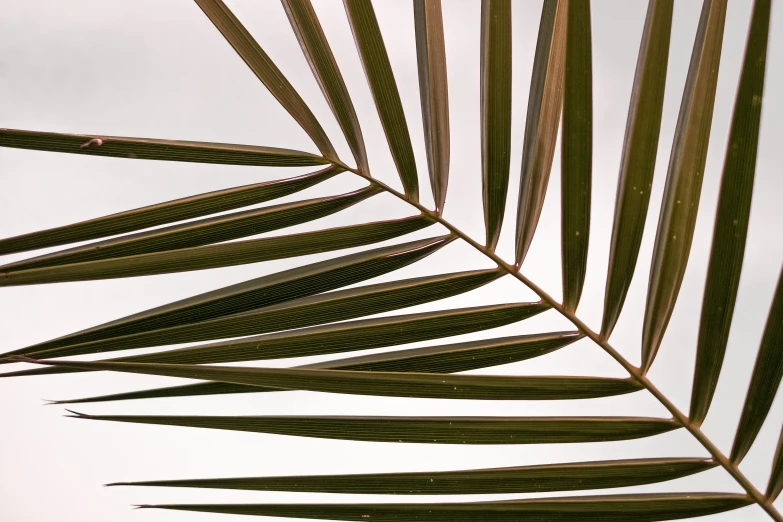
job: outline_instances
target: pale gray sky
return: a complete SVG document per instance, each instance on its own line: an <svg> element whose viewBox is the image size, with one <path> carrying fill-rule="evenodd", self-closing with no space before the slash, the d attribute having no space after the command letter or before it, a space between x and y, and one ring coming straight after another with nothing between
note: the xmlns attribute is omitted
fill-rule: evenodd
<svg viewBox="0 0 783 522"><path fill-rule="evenodd" d="M42 399L70 398L175 383L170 379L110 374L0 380L0 519L17 522L230 520L229 516L129 510L133 503L244 502L338 502L343 496L209 490L102 488L100 484L120 480L455 469L651 456L706 456L706 452L683 430L648 439L607 444L473 446L361 443L170 427L87 422L63 418L61 406L41 407ZM0 127L38 130L257 144L316 151L306 135L275 101L192 1L111 2L95 0L21 2L0 0ZM0 238L211 190L293 175L307 170L166 163L0 149ZM724 451L729 450L783 255L782 170L783 80L783 9L773 7L762 125L747 252L723 375L705 429ZM198 272L119 280L0 289L0 351L18 348L204 291L330 257L314 256ZM646 1L595 0L593 5L594 123L593 207L588 273L579 315L596 328L600 321L620 153ZM484 402L377 398L300 392L121 402L78 407L89 413L199 414L666 415L666 411L644 392L622 397L571 402ZM694 243L679 302L650 377L683 409L688 409L701 298L719 181L751 5L749 0L730 1L711 140ZM479 135L479 0L445 0L444 5L452 139L451 173L445 217L479 240L483 240ZM611 341L629 359L638 363L642 316L653 240L672 138L700 8L697 0L676 1L656 177L640 259L625 309ZM351 155L303 57L280 4L270 0L235 0L227 2L291 81L321 121L343 157ZM313 0L359 113L374 176L400 188L340 0ZM425 203L431 202L426 175L410 2L374 1L411 130ZM508 216L514 216L528 88L541 1L514 1L512 166ZM522 271L554 295L560 295L559 244L559 162L556 158L539 231ZM621 367L585 339L548 357L486 370L481 373L624 376ZM453 244L425 260L377 280L486 267L488 261L465 244ZM417 311L536 299L533 293L507 277L471 293L418 307ZM383 194L334 216L289 230L306 230L412 214L407 206ZM765 484L783 416L783 404L778 400L742 468L760 488ZM740 491L721 469L693 477L624 491ZM531 320L490 331L495 336L571 328L552 310ZM348 173L288 199L340 193L363 185ZM758 507L700 519L713 522L769 520ZM513 220L506 221L498 251L508 259L512 254ZM405 501L366 495L349 501ZM0 258L2 264L23 258L25 254ZM499 495L474 499L513 498L530 495ZM281 360L269 364L288 365L306 362ZM430 228L409 238L435 235ZM466 340L487 335L480 333L453 339ZM415 497L419 501L453 498Z"/></svg>

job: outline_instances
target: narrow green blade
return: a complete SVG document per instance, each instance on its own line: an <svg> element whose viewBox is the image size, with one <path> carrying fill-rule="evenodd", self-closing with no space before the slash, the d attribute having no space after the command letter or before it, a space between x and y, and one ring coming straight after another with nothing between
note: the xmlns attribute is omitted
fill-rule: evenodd
<svg viewBox="0 0 783 522"><path fill-rule="evenodd" d="M221 0L194 0L243 60L269 91L296 121L310 137L324 156L332 160L337 160L337 154L322 127L295 89L245 28Z"/></svg>
<svg viewBox="0 0 783 522"><path fill-rule="evenodd" d="M299 367L310 368L374 371L450 373L477 369L520 361L551 353L582 338L580 332L555 332L553 333L509 337L396 351L329 361ZM57 401L58 404L95 402L152 398L278 391L278 389L222 383L205 382L186 385L130 392L71 400Z"/></svg>
<svg viewBox="0 0 783 522"><path fill-rule="evenodd" d="M312 6L310 0L282 0L283 6L305 56L318 83L340 126L357 163L358 169L363 172L369 173L365 147L359 122L349 94L327 40Z"/></svg>
<svg viewBox="0 0 783 522"><path fill-rule="evenodd" d="M171 480L114 483L108 485L210 488L271 491L322 492L336 493L414 495L525 493L535 492L574 491L643 485L671 480L714 468L717 464L709 459L685 458L664 458L551 464L531 466L435 472L292 476Z"/></svg>
<svg viewBox="0 0 783 522"><path fill-rule="evenodd" d="M502 273L496 270L453 273L402 280L319 294L271 306L200 322L144 332L120 337L114 337L86 343L31 352L37 358L52 358L199 341L229 338L287 330L351 319L404 308L468 292L500 277Z"/></svg>
<svg viewBox="0 0 783 522"><path fill-rule="evenodd" d="M642 337L642 370L646 372L652 365L675 305L687 264L697 215L711 127L723 37L727 0L705 0L695 41L672 149L651 267Z"/></svg>
<svg viewBox="0 0 783 522"><path fill-rule="evenodd" d="M188 298L132 315L60 338L10 352L3 355L35 353L54 348L185 324L189 324L243 312L292 300L339 288L390 272L423 258L451 241L452 236L441 236L367 251L324 261L254 279Z"/></svg>
<svg viewBox="0 0 783 522"><path fill-rule="evenodd" d="M773 467L765 495L771 502L775 501L783 489L783 431L782 429L773 461Z"/></svg>
<svg viewBox="0 0 783 522"><path fill-rule="evenodd" d="M689 418L700 425L706 417L719 378L729 334L737 293L744 254L754 179L763 91L771 0L756 0L754 6L733 116L722 178L702 308L694 379Z"/></svg>
<svg viewBox="0 0 783 522"><path fill-rule="evenodd" d="M266 416L244 417L216 416L129 416L89 415L72 412L75 417L83 419L204 428L332 439L363 441L450 444L530 444L598 442L637 439L668 432L681 427L672 420L653 418L619 417L373 417L339 416Z"/></svg>
<svg viewBox="0 0 783 522"><path fill-rule="evenodd" d="M601 332L602 337L608 338L619 318L635 269L648 209L659 139L673 14L673 0L650 0L638 57L627 123L618 182Z"/></svg>
<svg viewBox="0 0 783 522"><path fill-rule="evenodd" d="M449 173L450 151L450 136L448 90L445 43L444 39L441 0L414 0L414 16L419 82L425 142L431 186L437 212L442 213L445 204Z"/></svg>
<svg viewBox="0 0 783 522"><path fill-rule="evenodd" d="M738 509L753 503L746 496L726 493L667 493L661 494L601 496L576 496L572 497L465 503L361 504L216 504L143 505L138 507L174 510L280 517L355 521L360 522L368 519L380 522L474 522L478 520L490 522L516 522L520 521L551 522L571 522L576 520L587 522L653 522L696 517Z"/></svg>
<svg viewBox="0 0 783 522"><path fill-rule="evenodd" d="M345 9L368 82L387 140L391 154L402 182L407 197L414 202L418 202L418 176L408 128L396 82L371 0L343 0Z"/></svg>
<svg viewBox="0 0 783 522"><path fill-rule="evenodd" d="M511 74L512 70L511 57L511 0L482 0L481 29L481 123L482 181L486 245L491 250L495 249L499 238L505 209L509 176L511 139Z"/></svg>
<svg viewBox="0 0 783 522"><path fill-rule="evenodd" d="M0 266L0 286L8 286L130 277L199 270L287 258L360 246L395 238L431 225L433 221L422 215L403 219L377 222L290 235L196 247L59 266L8 272L3 271L5 267Z"/></svg>
<svg viewBox="0 0 783 522"><path fill-rule="evenodd" d="M176 364L199 364L233 362L298 357L355 351L410 343L474 332L501 326L525 319L547 309L543 304L519 303L515 304L497 305L369 319L325 325L259 336L254 336L156 353L113 359L112 362L142 362ZM84 370L57 368L45 368L2 374L2 377L74 372Z"/></svg>
<svg viewBox="0 0 783 522"><path fill-rule="evenodd" d="M328 160L306 152L268 147L245 145L108 136L43 132L9 129L0 129L0 147L4 147L66 153L137 159L254 166L313 166L329 164Z"/></svg>
<svg viewBox="0 0 783 522"><path fill-rule="evenodd" d="M130 232L177 221L185 220L256 204L295 193L320 183L343 171L339 167L328 167L320 171L290 178L232 188L201 194L126 211L73 224L30 233L0 240L0 255L4 255L88 240Z"/></svg>
<svg viewBox="0 0 783 522"><path fill-rule="evenodd" d="M0 266L0 287L11 283L9 278L2 277L5 273L52 267L60 267L73 264L112 259L119 260L126 257L196 247L263 233L315 220L343 210L377 194L377 187L370 186L347 194L306 200L231 213L101 241Z"/></svg>
<svg viewBox="0 0 783 522"><path fill-rule="evenodd" d="M548 306L543 304L518 303L495 305L368 319L317 326L298 330L245 338L122 359L135 362L156 362L176 364L196 364L234 362L307 356L354 351L404 344L480 331L523 320L546 310Z"/></svg>
<svg viewBox="0 0 783 522"><path fill-rule="evenodd" d="M629 379L603 378L594 377L445 375L441 374L290 368L258 368L122 362L79 362L40 360L17 356L22 362L32 362L58 368L132 373L202 380L288 390L302 390L329 393L397 397L484 400L565 400L604 397L632 393L642 389L641 384Z"/></svg>
<svg viewBox="0 0 783 522"><path fill-rule="evenodd" d="M567 0L544 0L536 47L529 97L524 139L516 234L516 250L515 257L517 266L521 266L532 241L544 202L553 159L562 104L567 20Z"/></svg>
<svg viewBox="0 0 783 522"><path fill-rule="evenodd" d="M732 462L739 463L750 449L764 422L777 392L783 373L783 318L783 270L778 281L771 308L769 313L740 420L736 436L731 453Z"/></svg>
<svg viewBox="0 0 783 522"><path fill-rule="evenodd" d="M581 297L586 271L590 223L592 152L592 51L590 2L569 2L567 20L567 31L564 73L564 92L563 111L561 196L563 304L567 310L575 311Z"/></svg>

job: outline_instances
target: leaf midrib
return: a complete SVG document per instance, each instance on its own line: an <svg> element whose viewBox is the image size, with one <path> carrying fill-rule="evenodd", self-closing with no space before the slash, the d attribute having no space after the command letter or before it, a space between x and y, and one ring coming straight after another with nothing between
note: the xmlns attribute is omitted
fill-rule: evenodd
<svg viewBox="0 0 783 522"><path fill-rule="evenodd" d="M515 265L508 263L445 219L438 213L431 210L419 203L410 200L402 193L371 176L370 172L361 172L340 162L333 164L366 180L380 189L410 205L448 229L452 234L460 238L499 266L504 271L521 282L539 296L541 300L556 310L615 360L642 386L672 414L674 420L688 431L710 454L720 466L724 468L745 491L753 501L757 504L776 522L783 522L783 516L774 506L771 500L761 493L743 473L736 464L732 463L698 426L691 422L688 416L681 411L647 377L641 370L632 364L610 345L608 341L589 327L573 312L566 310L564 306L531 280L522 274Z"/></svg>

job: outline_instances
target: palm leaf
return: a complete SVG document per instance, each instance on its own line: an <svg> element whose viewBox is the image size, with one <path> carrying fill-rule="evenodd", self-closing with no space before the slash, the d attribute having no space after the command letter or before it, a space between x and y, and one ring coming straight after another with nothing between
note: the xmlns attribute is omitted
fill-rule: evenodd
<svg viewBox="0 0 783 522"><path fill-rule="evenodd" d="M507 0L482 0L480 26L480 123L485 241L484 246L444 218L450 159L450 128L444 16L440 0L414 0L413 15L424 137L434 209L419 202L417 170L401 98L371 0L343 0L347 19L404 193L387 186L371 173L356 107L310 0L282 0L291 28L356 161L356 170L339 158L323 128L291 84L221 0L195 1L264 85L311 138L321 154L269 147L0 129L0 147L128 158L271 167L325 165L326 169L297 177L225 189L1 240L0 255L91 240L100 241L0 266L0 287L183 272L333 251L395 239L433 224L443 225L447 235L375 248L252 279L9 352L0 363L29 362L46 366L3 373L7 376L110 371L200 380L191 384L74 399L64 403L299 390L374 396L483 400L572 400L607 397L646 390L667 410L671 418L634 416L436 417L99 415L73 414L78 418L360 441L474 445L608 443L651 437L684 428L703 446L711 458L656 458L449 471L151 481L124 484L311 492L403 494L469 494L580 491L658 483L722 467L746 493L666 493L517 499L500 501L399 504L344 504L160 505L165 509L341 520L668 520L696 517L756 504L774 520L783 522L773 503L783 488L783 442L779 442L764 495L738 468L766 419L783 375L783 272L778 283L729 459L701 429L721 373L745 248L757 148L771 1L759 0L754 4L724 167L700 326L690 418L647 377L675 306L690 252L710 136L727 1L704 0L674 139L652 261L642 337L642 365L638 369L607 341L620 315L638 260L658 147L673 11L672 0L650 0L640 47L620 167L601 332L595 332L576 314L585 281L592 210L592 22L589 2L545 0L538 31L525 124L513 264L495 252L505 216L511 139L511 3ZM560 303L520 269L534 240L548 187L562 109L561 235L563 298ZM545 356L584 337L589 339L621 365L628 377L451 374ZM464 241L491 262L490 268L449 273L435 262L419 277L353 286L410 265L456 240ZM407 219L359 219L328 229L316 220L383 192L410 206ZM524 284L541 300L455 308L437 301L514 279ZM369 184L356 192L246 210L239 209L298 192L345 171ZM571 323L575 329L493 338L488 330L516 323L551 309ZM336 354L331 360L289 368L226 366L213 364ZM62 361L66 357L166 346L162 351L95 361ZM307 222L314 224L313 231L239 241L234 240ZM348 353L442 339L432 346L347 357ZM447 338L472 333L473 341L453 343ZM426 313L408 309L431 302ZM169 345L203 343L173 350Z"/></svg>
<svg viewBox="0 0 783 522"><path fill-rule="evenodd" d="M608 338L617 322L633 277L643 233L648 208L660 131L673 11L673 0L650 0L638 58L623 148L618 184L605 295L601 335Z"/></svg>
<svg viewBox="0 0 783 522"><path fill-rule="evenodd" d="M486 270L438 275L364 286L358 288L325 293L286 302L245 312L167 328L148 330L133 334L33 351L29 354L41 358L61 357L224 338L265 333L293 329L339 321L405 308L463 293L483 285L497 278L500 274L493 270Z"/></svg>
<svg viewBox="0 0 783 522"><path fill-rule="evenodd" d="M773 460L773 466L770 478L765 495L770 502L774 502L783 489L783 431L782 431Z"/></svg>
<svg viewBox="0 0 783 522"><path fill-rule="evenodd" d="M445 49L441 4L441 0L414 0L414 13L418 69L426 152L428 161L430 179L436 210L441 213L445 204L449 173L450 141L448 90Z"/></svg>
<svg viewBox="0 0 783 522"><path fill-rule="evenodd" d="M395 238L434 224L426 215L414 217L356 225L276 237L185 248L175 250L142 254L39 268L25 269L26 262L0 266L0 286L8 286L142 276L223 267L312 254L360 246Z"/></svg>
<svg viewBox="0 0 783 522"><path fill-rule="evenodd" d="M564 73L564 83L561 193L562 201L562 254L563 304L568 310L575 310L580 300L586 272L590 218L592 154L592 67L590 3L577 1L568 3Z"/></svg>
<svg viewBox="0 0 783 522"><path fill-rule="evenodd" d="M704 0L676 130L653 255L642 336L642 368L647 371L653 362L671 316L687 265L698 209L711 127L727 4L727 0Z"/></svg>
<svg viewBox="0 0 783 522"><path fill-rule="evenodd" d="M328 43L312 6L309 0L281 0L298 41L316 79L340 126L357 163L359 170L365 172L369 170L364 142L356 113L346 87Z"/></svg>
<svg viewBox="0 0 783 522"><path fill-rule="evenodd" d="M482 0L481 39L481 107L482 177L487 249L494 250L499 239L505 208L509 175L511 139L511 5L510 0Z"/></svg>
<svg viewBox="0 0 783 522"><path fill-rule="evenodd" d="M331 369L372 371L452 373L477 369L520 361L545 355L571 344L582 337L578 332L554 332L556 333L518 336L395 351L335 360L301 366L300 368ZM54 401L58 404L98 402L148 398L152 398L278 391L278 389L214 382L205 382L186 385L122 393L81 399Z"/></svg>
<svg viewBox="0 0 783 522"><path fill-rule="evenodd" d="M517 303L413 314L331 324L260 336L255 336L155 353L114 359L118 362L157 362L171 364L194 364L217 363L298 357L355 351L387 346L392 346L469 333L506 325L533 316L549 308L539 303ZM74 368L60 368L56 367L5 373L1 377L63 373L85 371Z"/></svg>
<svg viewBox="0 0 783 522"><path fill-rule="evenodd" d="M769 411L783 376L783 353L781 349L783 345L783 271L781 271L770 311L767 320L758 354L731 453L731 460L738 463L743 459L752 445Z"/></svg>
<svg viewBox="0 0 783 522"><path fill-rule="evenodd" d="M17 356L17 360L61 368L72 368L90 371L110 371L195 379L285 390L302 390L332 393L399 397L486 400L560 400L592 398L626 394L639 391L642 387L633 380L609 378L542 376L529 377L507 376L447 375L432 373L415 373L308 369L252 368L241 368L184 364L167 364L112 362L73 362L38 360Z"/></svg>
<svg viewBox="0 0 783 522"><path fill-rule="evenodd" d="M516 265L521 266L531 244L543 206L553 159L562 103L568 0L544 0L533 67L524 137L521 178L516 229Z"/></svg>
<svg viewBox="0 0 783 522"><path fill-rule="evenodd" d="M104 237L128 232L230 210L263 202L295 193L327 180L340 173L342 169L331 166L319 171L290 178L226 189L188 197L118 213L77 223L0 240L0 255L10 254Z"/></svg>
<svg viewBox="0 0 783 522"><path fill-rule="evenodd" d="M585 462L499 468L434 472L262 477L148 481L112 483L108 485L211 488L273 491L326 492L337 493L415 495L453 494L514 493L561 491L623 487L660 482L686 476L712 468L718 465L709 459L641 459L617 461Z"/></svg>
<svg viewBox="0 0 783 522"><path fill-rule="evenodd" d="M273 516L282 517L361 521L368 519L385 522L398 521L444 522L485 520L493 522L509 522L528 519L538 522L565 522L575 520L609 522L623 522L631 519L641 522L663 521L723 512L748 505L748 499L742 495L730 494L695 493L691 494L667 494L570 497L487 502L438 504L312 504L176 505L144 506L139 507L218 513Z"/></svg>
<svg viewBox="0 0 783 522"><path fill-rule="evenodd" d="M370 0L344 0L344 6L349 20L355 43L361 57L364 69L397 170L404 186L406 196L414 202L418 202L418 181L416 165L407 125L396 83L372 4Z"/></svg>
<svg viewBox="0 0 783 522"><path fill-rule="evenodd" d="M454 444L531 444L593 442L627 440L652 436L680 428L675 422L666 419L626 417L418 417L278 416L239 417L219 416L127 416L93 415L71 412L74 417L82 419L203 428L361 441Z"/></svg>
<svg viewBox="0 0 783 522"><path fill-rule="evenodd" d="M194 0L253 72L269 91L307 133L324 156L332 160L337 159L337 155L329 139L318 121L290 83L241 23L221 0Z"/></svg>
<svg viewBox="0 0 783 522"><path fill-rule="evenodd" d="M328 260L236 284L145 311L79 332L23 349L10 352L4 355L31 353L54 348L137 333L184 324L189 324L243 312L338 288L392 271L427 256L452 240L448 235L369 251Z"/></svg>
<svg viewBox="0 0 783 522"><path fill-rule="evenodd" d="M25 260L0 267L3 272L11 272L122 258L194 247L245 237L296 225L324 217L349 207L377 194L377 187L370 186L353 192L341 195L289 203L217 216L115 238Z"/></svg>
<svg viewBox="0 0 783 522"><path fill-rule="evenodd" d="M184 141L75 134L67 134L9 129L0 129L0 147L122 158L235 165L260 166L286 166L290 167L313 166L328 164L328 160L306 152L258 146Z"/></svg>
<svg viewBox="0 0 783 522"><path fill-rule="evenodd" d="M716 221L701 315L696 365L690 411L692 421L700 424L706 417L718 380L728 339L739 283L749 219L758 141L766 59L766 51L769 28L770 1L762 1L754 5L727 150L716 216Z"/></svg>

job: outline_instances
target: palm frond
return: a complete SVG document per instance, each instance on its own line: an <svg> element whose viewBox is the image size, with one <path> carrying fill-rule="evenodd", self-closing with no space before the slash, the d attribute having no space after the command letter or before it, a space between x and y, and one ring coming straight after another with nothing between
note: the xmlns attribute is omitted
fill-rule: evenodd
<svg viewBox="0 0 783 522"><path fill-rule="evenodd" d="M240 477L119 482L110 485L152 486L357 494L434 495L569 492L658 484L721 467L745 493L664 493L532 498L477 502L282 504L171 504L140 507L215 513L340 520L469 521L657 521L699 517L756 504L776 522L783 522L773 503L783 489L783 438L781 434L764 494L738 468L766 421L783 376L783 272L779 277L729 458L701 429L720 378L742 272L758 148L771 9L771 0L754 1L724 164L701 313L690 412L687 416L648 376L675 307L690 256L712 124L728 1L704 0L679 113L653 253L644 312L641 365L636 366L608 341L623 309L639 256L658 150L673 17L672 0L649 0L623 143L600 331L594 331L577 314L586 278L592 210L593 78L592 16L589 1L544 0L534 56L523 141L513 263L496 253L506 212L512 137L512 3L507 0L481 0L479 122L481 162L481 176L485 242L481 244L444 218L451 159L446 31L441 0L414 0L413 19L426 160L434 203L430 209L420 201L418 171L399 89L372 0L342 0L345 14L403 191L390 188L373 174L354 101L311 0L283 0L283 8L299 45L353 155L356 169L339 158L326 132L296 90L222 0L194 0L257 77L311 139L321 154L259 146L0 129L0 147L122 158L270 167L325 167L317 172L205 193L0 240L0 256L93 240L97 241L0 265L0 287L179 273L325 253L394 240L393 244L342 254L202 293L0 355L0 364L29 363L37 366L4 372L0 377L111 372L195 379L195 383L54 401L59 404L261 393L299 391L419 399L503 401L576 401L635 393L652 395L668 415L423 416L293 415L233 416L71 414L78 419L224 430L351 441L467 445L613 443L653 437L678 430L691 434L710 457L655 457L440 471ZM563 300L558 301L521 270L543 214L562 113L561 236ZM622 367L624 376L458 374L546 356L580 340L592 342ZM407 203L410 217L376 220L352 217L347 225L329 228L320 220L383 193ZM493 265L487 269L450 272L418 263L457 240L469 245ZM439 302L515 279L538 296L530 302L510 298L496 304ZM339 175L363 179L363 189L261 207L245 208L297 193ZM546 312L571 322L573 330L492 336L491 329L512 325ZM287 367L227 366L223 364L321 356L318 362ZM159 347L163 350L90 361L64 358ZM411 265L426 274L372 282ZM434 225L440 229L431 237L402 238ZM307 231L284 231L309 222ZM250 238L274 230L281 236ZM471 340L448 340L469 333ZM352 353L383 348L383 353Z"/></svg>

